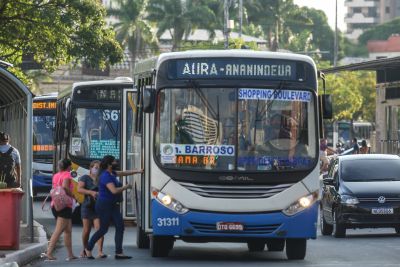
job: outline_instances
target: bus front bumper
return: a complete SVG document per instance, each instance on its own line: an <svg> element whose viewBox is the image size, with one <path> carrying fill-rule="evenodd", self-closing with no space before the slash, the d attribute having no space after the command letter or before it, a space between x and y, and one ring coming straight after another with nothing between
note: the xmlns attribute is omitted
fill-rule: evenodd
<svg viewBox="0 0 400 267"><path fill-rule="evenodd" d="M189 211L184 214L179 214L172 210L164 206L159 201L152 199L152 217L153 235L174 236L178 238L185 239L193 237L200 238L216 238L234 239L241 238L298 238L315 239L316 235L318 208L318 204L314 203L311 207L292 216L288 216L279 211L262 213L215 213L203 211Z"/></svg>

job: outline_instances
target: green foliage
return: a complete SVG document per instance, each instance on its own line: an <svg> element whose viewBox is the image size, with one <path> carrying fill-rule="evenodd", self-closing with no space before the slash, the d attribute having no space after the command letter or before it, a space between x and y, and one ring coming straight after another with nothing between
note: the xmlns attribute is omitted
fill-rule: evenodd
<svg viewBox="0 0 400 267"><path fill-rule="evenodd" d="M107 10L108 14L117 18L119 21L113 24L116 33L116 37L123 47L128 47L129 50L132 56L132 61L135 62L137 57L147 57L152 54L150 53L158 50L158 43L155 34L153 34L152 28L148 21L145 20L145 14L148 1L146 0L114 0L114 7Z"/></svg>
<svg viewBox="0 0 400 267"><path fill-rule="evenodd" d="M0 5L0 51L1 59L17 65L21 64L23 55L33 55L36 62L41 63L44 69L48 71L54 71L59 65L71 62L78 62L83 59L89 66L103 68L108 64L116 63L122 59L122 49L116 40L113 31L107 27L104 19L105 11L100 2L92 0L18 0L1 0ZM16 71L18 75L22 76L20 72Z"/></svg>
<svg viewBox="0 0 400 267"><path fill-rule="evenodd" d="M210 7L210 0L188 0L184 1L178 0L149 0L148 9L147 8L148 15L147 19L155 23L157 27L157 37L159 37L166 31L170 31L172 38L172 50L175 51L180 49L181 43L194 29L200 28L209 30L212 36L215 28L213 27L217 22L215 12Z"/></svg>
<svg viewBox="0 0 400 267"><path fill-rule="evenodd" d="M358 120L362 119L368 121L375 121L375 73L373 72L339 72L341 73L326 75L326 81L327 93L332 95L333 99L334 120Z"/></svg>
<svg viewBox="0 0 400 267"><path fill-rule="evenodd" d="M368 57L368 50L366 46L366 45L359 43L354 43L348 40L349 39L344 39L343 44L343 50L345 55L349 57Z"/></svg>
<svg viewBox="0 0 400 267"><path fill-rule="evenodd" d="M400 30L400 18L397 18L393 20L383 24L378 25L372 28L365 31L360 35L358 39L360 44L366 45L369 40L386 40L393 34L398 34Z"/></svg>

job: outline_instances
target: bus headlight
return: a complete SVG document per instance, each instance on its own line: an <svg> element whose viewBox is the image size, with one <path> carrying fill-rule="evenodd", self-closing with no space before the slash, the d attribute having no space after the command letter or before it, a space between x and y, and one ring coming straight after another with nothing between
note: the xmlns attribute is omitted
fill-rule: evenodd
<svg viewBox="0 0 400 267"><path fill-rule="evenodd" d="M312 193L312 194L302 197L295 202L290 205L290 206L283 210L283 213L288 216L291 216L296 214L312 206L318 198L318 193L316 192Z"/></svg>
<svg viewBox="0 0 400 267"><path fill-rule="evenodd" d="M178 201L169 195L159 191L155 190L153 190L153 195L161 204L170 209L180 214L184 214L188 212L190 210L185 207Z"/></svg>

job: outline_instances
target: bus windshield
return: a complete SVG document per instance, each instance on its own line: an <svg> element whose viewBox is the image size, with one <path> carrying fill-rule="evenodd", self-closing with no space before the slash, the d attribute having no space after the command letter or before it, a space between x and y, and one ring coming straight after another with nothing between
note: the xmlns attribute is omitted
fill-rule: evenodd
<svg viewBox="0 0 400 267"><path fill-rule="evenodd" d="M119 160L120 152L120 109L94 108L77 108L73 110L72 132L69 150L71 155L85 159L100 159L106 155L112 155Z"/></svg>
<svg viewBox="0 0 400 267"><path fill-rule="evenodd" d="M158 95L158 108L156 122L156 158L163 167L182 169L255 172L260 171L302 170L309 169L315 166L316 158L316 132L314 110L314 97L311 92L296 90L282 90L251 88L185 88L183 89L162 89Z"/></svg>
<svg viewBox="0 0 400 267"><path fill-rule="evenodd" d="M54 149L53 133L55 125L55 115L34 115L33 118L33 157L35 158L48 159L52 159L53 155Z"/></svg>

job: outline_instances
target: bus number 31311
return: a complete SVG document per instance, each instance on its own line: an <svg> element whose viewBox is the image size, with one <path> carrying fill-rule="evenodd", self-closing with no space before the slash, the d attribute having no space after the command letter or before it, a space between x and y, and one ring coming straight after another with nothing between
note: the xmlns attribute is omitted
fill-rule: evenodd
<svg viewBox="0 0 400 267"><path fill-rule="evenodd" d="M166 226L179 226L179 218L177 217L173 217L175 218L157 218L157 226L161 227Z"/></svg>

